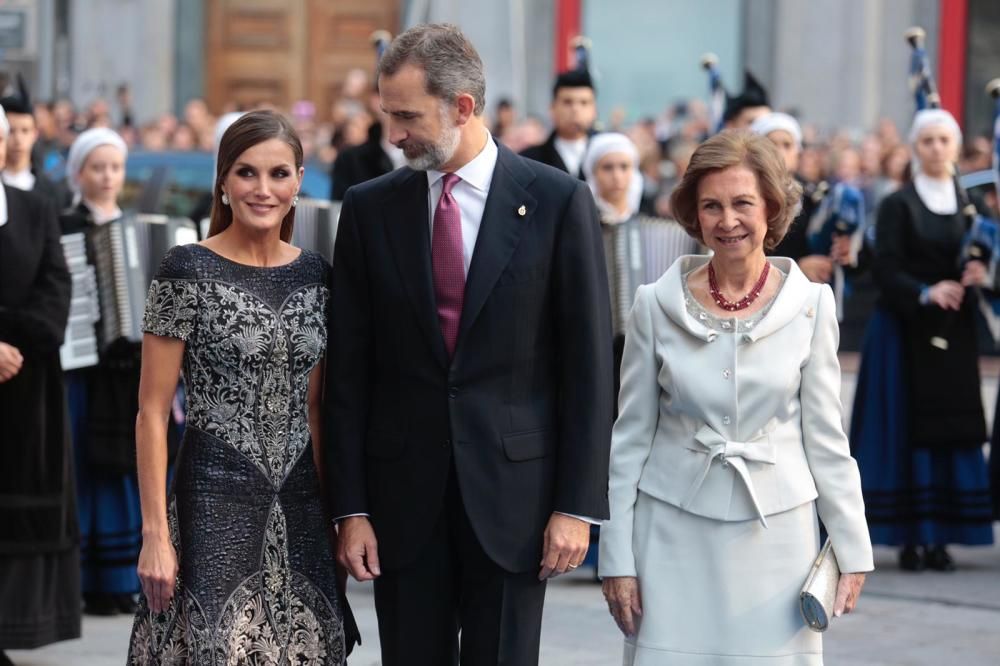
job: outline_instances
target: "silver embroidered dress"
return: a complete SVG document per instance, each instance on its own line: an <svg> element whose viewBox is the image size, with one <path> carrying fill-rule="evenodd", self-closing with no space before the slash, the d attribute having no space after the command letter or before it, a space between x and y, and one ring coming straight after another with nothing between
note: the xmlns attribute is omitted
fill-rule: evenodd
<svg viewBox="0 0 1000 666"><path fill-rule="evenodd" d="M131 637L128 664L191 664L200 666L293 664L334 665L344 663L344 628L310 436L307 409L309 375L325 353L328 264L317 254L306 251L288 265L265 268L247 266L227 260L198 244L172 248L150 287L143 327L148 333L186 340L183 365L187 405L186 428L176 467L168 507L171 535L178 555L180 580L168 612L153 615L142 598Z"/></svg>

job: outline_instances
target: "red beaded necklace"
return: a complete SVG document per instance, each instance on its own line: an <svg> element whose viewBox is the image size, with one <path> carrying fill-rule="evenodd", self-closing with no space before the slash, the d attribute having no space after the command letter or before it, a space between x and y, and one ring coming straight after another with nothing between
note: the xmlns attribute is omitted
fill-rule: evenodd
<svg viewBox="0 0 1000 666"><path fill-rule="evenodd" d="M759 296L766 282L768 275L770 266L769 262L765 261L763 270L758 280L747 294L739 300L734 302L727 300L722 294L719 288L714 268L711 262L709 262L708 269L709 291L716 304L721 308L729 312L742 310L750 306Z"/></svg>

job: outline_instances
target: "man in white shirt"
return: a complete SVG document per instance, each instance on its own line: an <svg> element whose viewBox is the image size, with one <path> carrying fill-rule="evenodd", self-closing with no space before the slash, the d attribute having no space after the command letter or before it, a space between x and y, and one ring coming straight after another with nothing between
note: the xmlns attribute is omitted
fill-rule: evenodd
<svg viewBox="0 0 1000 666"><path fill-rule="evenodd" d="M553 131L545 142L521 152L521 156L552 166L584 180L582 166L588 143L596 117L596 94L590 74L586 69L576 69L562 73L557 77L553 90L553 97L550 109Z"/></svg>
<svg viewBox="0 0 1000 666"><path fill-rule="evenodd" d="M383 666L537 664L545 581L580 565L588 548L590 523L605 518L612 398L610 305L599 220L591 193L581 181L518 156L495 142L484 124L485 82L481 60L471 44L454 25L420 25L397 37L381 60L379 84L389 140L403 151L409 165L347 190L343 204L335 254L329 327L324 456L332 515L338 520L338 560L357 580L374 580Z"/></svg>

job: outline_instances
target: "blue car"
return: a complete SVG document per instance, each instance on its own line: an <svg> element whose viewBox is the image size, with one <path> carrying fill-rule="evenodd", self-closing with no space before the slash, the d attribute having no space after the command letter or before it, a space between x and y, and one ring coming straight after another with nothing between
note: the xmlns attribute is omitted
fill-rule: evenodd
<svg viewBox="0 0 1000 666"><path fill-rule="evenodd" d="M121 202L123 208L144 212L165 214L171 216L200 217L207 214L210 204L210 196L213 182L214 156L206 152L182 151L166 151L160 152L138 151L129 154L126 166L126 180ZM331 182L328 168L318 163L306 163L301 195L307 198L328 199L331 189Z"/></svg>

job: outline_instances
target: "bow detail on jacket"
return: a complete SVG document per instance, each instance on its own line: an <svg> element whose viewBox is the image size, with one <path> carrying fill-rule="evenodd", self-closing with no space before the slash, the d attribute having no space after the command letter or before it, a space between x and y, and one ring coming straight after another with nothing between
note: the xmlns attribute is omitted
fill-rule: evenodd
<svg viewBox="0 0 1000 666"><path fill-rule="evenodd" d="M706 424L696 433L694 444L687 446L691 450L705 454L704 465L692 483L680 507L686 509L693 502L710 470L713 461L718 458L724 468L732 466L744 483L762 525L766 528L767 523L758 501L746 462L751 461L774 465L776 461L776 447L770 440L766 432L747 442L730 441Z"/></svg>

